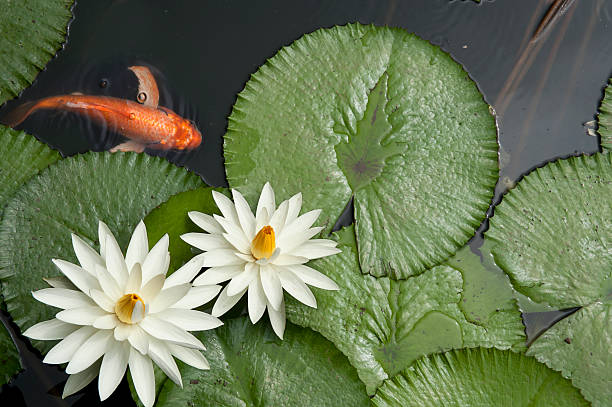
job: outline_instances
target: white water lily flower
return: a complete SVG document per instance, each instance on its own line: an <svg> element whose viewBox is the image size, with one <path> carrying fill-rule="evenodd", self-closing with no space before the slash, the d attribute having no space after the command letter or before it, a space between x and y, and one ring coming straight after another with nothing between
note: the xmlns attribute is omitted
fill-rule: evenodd
<svg viewBox="0 0 612 407"><path fill-rule="evenodd" d="M316 308L316 299L306 284L328 290L338 290L336 283L323 274L305 265L310 260L332 255L340 252L334 241L325 239L310 239L322 231L323 227L311 227L322 211L314 210L298 216L302 205L301 192L276 207L273 189L267 182L261 192L255 217L243 196L237 190L232 190L233 202L223 194L213 191L213 197L223 216L212 216L198 212L189 212L190 219L208 233L188 233L180 236L185 242L204 251L202 265L210 268L194 280L194 285L209 285L231 280L222 291L214 305L212 315L221 316L236 304L248 290L248 309L251 322L256 323L267 309L274 332L282 339L285 327L285 310L283 289L304 304Z"/></svg>
<svg viewBox="0 0 612 407"><path fill-rule="evenodd" d="M68 363L65 371L70 375L64 388L63 397L73 394L87 385L97 376L100 399L104 400L112 394L122 379L128 366L137 393L144 406L152 406L155 400L155 384L152 361L156 363L173 382L182 387L181 375L173 356L198 369L209 369L209 364L201 353L205 346L190 332L212 329L223 324L215 317L193 309L211 300L219 293L221 286L194 287L190 282L202 267L202 258L197 256L166 279L169 264L168 238L165 234L149 252L146 228L143 221L136 227L124 257L113 235L105 224L99 222L100 255L76 235L72 234L72 244L80 266L58 259L52 261L69 280L55 278L46 280L52 287L33 292L34 297L45 304L62 309L54 319L39 323L29 328L23 335L40 340L61 340L45 355L44 362L52 364Z"/></svg>

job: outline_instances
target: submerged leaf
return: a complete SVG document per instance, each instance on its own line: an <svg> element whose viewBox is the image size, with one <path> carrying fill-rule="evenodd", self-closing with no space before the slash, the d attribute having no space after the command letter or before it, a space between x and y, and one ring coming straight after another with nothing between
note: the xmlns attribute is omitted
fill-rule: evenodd
<svg viewBox="0 0 612 407"><path fill-rule="evenodd" d="M6 383L16 374L22 369L18 351L8 331L0 321L0 387Z"/></svg>
<svg viewBox="0 0 612 407"><path fill-rule="evenodd" d="M588 406L581 393L558 373L537 362L534 358L524 356L513 352L494 349L466 349L426 357L417 361L411 369L407 369L381 386L372 401L375 406L383 407L390 406L525 406L537 407L560 406Z"/></svg>
<svg viewBox="0 0 612 407"><path fill-rule="evenodd" d="M604 97L599 108L598 118L597 116L598 124L598 132L601 138L601 147L604 152L612 150L612 78L611 78L607 87L605 88Z"/></svg>
<svg viewBox="0 0 612 407"><path fill-rule="evenodd" d="M316 332L287 324L284 340L278 339L270 328L263 324L253 326L247 317L226 321L225 325L213 331L207 331L197 334L207 348L205 355L210 364L210 370L200 370L179 362L183 383L183 390L167 379L157 382L158 395L156 407L188 406L338 406L369 406L369 401L363 385L346 359L332 344Z"/></svg>
<svg viewBox="0 0 612 407"><path fill-rule="evenodd" d="M62 273L50 262L54 257L77 263L71 241L71 233L77 234L92 246L98 247L98 220L103 220L115 234L121 247L125 250L132 231L138 222L152 209L176 193L201 186L200 178L161 159L139 154L117 153L89 153L59 161L28 182L8 201L0 227L0 275L3 279L3 292L8 309L16 323L22 330L38 322L52 318L57 311L35 300L31 295L31 291L45 287L44 277L55 277ZM42 350L49 349L51 342L33 342Z"/></svg>
<svg viewBox="0 0 612 407"><path fill-rule="evenodd" d="M68 23L72 16L70 9L73 4L73 0L31 0L23 1L0 0L0 61L0 106L6 101L18 95L21 90L30 85L36 76L55 54L65 40Z"/></svg>
<svg viewBox="0 0 612 407"><path fill-rule="evenodd" d="M288 319L292 322L320 332L346 354L367 387L368 393L372 394L381 383L412 364L417 359L424 355L456 348L484 346L506 348L522 348L525 340L520 314L513 299L510 285L504 281L505 288L500 289L495 277L485 277L487 270L472 270L477 264L470 259L471 252L463 252L455 259L461 266L461 272L448 265L441 265L408 280L397 281L387 278L374 278L360 272L355 247L353 226L342 231L338 237L343 253L308 263L314 268L327 275L341 287L339 291L313 290L317 300L317 309L306 307L294 300L287 301L286 310ZM479 287L474 281L492 280ZM482 287L491 292L481 296Z"/></svg>
<svg viewBox="0 0 612 407"><path fill-rule="evenodd" d="M609 154L596 154L556 161L534 171L519 182L515 189L511 190L496 209L487 237L495 261L510 277L516 290L536 301L561 309L581 306L585 308L560 321L532 344L529 353L569 378L594 405L607 405L612 397L612 370L610 366L612 350L611 296L612 292L612 197L612 158Z"/></svg>
<svg viewBox="0 0 612 407"><path fill-rule="evenodd" d="M323 208L319 222L330 229L353 194L360 266L364 273L401 279L418 274L438 264L466 243L485 216L498 175L495 121L476 86L459 64L437 47L400 29L349 24L308 34L282 50L255 73L240 94L231 114L225 140L226 170L230 186L239 189L254 203L265 181L272 182L278 201L302 191L305 209Z"/></svg>

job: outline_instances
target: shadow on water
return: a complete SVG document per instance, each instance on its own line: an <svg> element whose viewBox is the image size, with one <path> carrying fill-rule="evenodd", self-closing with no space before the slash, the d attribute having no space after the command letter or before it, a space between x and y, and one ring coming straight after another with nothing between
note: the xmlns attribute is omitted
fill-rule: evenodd
<svg viewBox="0 0 612 407"><path fill-rule="evenodd" d="M543 33L535 44L528 44L554 0L470 1L427 0L368 0L325 2L310 0L295 3L277 0L261 3L234 0L219 2L140 0L102 0L77 4L67 45L17 101L8 102L0 111L0 117L21 103L53 95L75 92L136 98L137 81L126 69L130 64L143 63L157 69L162 90L161 104L195 120L204 138L200 148L190 153L162 152L167 158L196 172L208 183L215 186L226 186L222 153L223 137L232 105L252 73L283 46L316 29L354 22L401 27L441 47L461 63L477 83L487 102L495 107L499 128L501 176L492 203L497 204L506 190L531 169L555 158L598 151L598 138L588 136L583 124L593 120L612 66L611 18L612 3L604 0L577 1ZM37 406L99 405L95 382L78 395L65 400L47 394L59 394L66 376L60 369L40 364L40 355L24 342L18 341L26 369L0 392L0 404ZM94 150L104 150L119 142L119 137L72 115L40 111L20 127L68 155ZM532 313L525 316L528 333L553 322L559 317ZM119 389L104 405L130 400L125 379ZM470 244L474 248L480 247L486 221ZM351 204L340 225L351 221Z"/></svg>

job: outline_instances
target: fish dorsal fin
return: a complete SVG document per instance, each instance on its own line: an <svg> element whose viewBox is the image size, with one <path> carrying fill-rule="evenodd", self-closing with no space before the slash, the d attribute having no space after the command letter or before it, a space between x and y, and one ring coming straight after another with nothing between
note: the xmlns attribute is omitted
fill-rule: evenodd
<svg viewBox="0 0 612 407"><path fill-rule="evenodd" d="M80 96L85 95L81 92L72 92L71 95L75 95Z"/></svg>
<svg viewBox="0 0 612 407"><path fill-rule="evenodd" d="M130 66L128 69L134 73L138 79L139 83L137 98L137 102L149 107L157 108L159 103L159 90L154 76L148 67L144 66Z"/></svg>

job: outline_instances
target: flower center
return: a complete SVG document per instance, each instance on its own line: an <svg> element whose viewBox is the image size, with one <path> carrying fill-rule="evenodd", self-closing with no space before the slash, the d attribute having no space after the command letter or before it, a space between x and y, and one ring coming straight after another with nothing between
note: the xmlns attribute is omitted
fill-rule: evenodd
<svg viewBox="0 0 612 407"><path fill-rule="evenodd" d="M133 293L131 294L127 294L121 297L115 304L115 312L119 320L124 323L131 324L140 322L144 318L147 307L143 300L138 294Z"/></svg>
<svg viewBox="0 0 612 407"><path fill-rule="evenodd" d="M275 238L274 229L269 225L263 227L256 235L252 242L251 252L254 258L258 260L264 258L269 258L274 252L276 247L275 242Z"/></svg>

